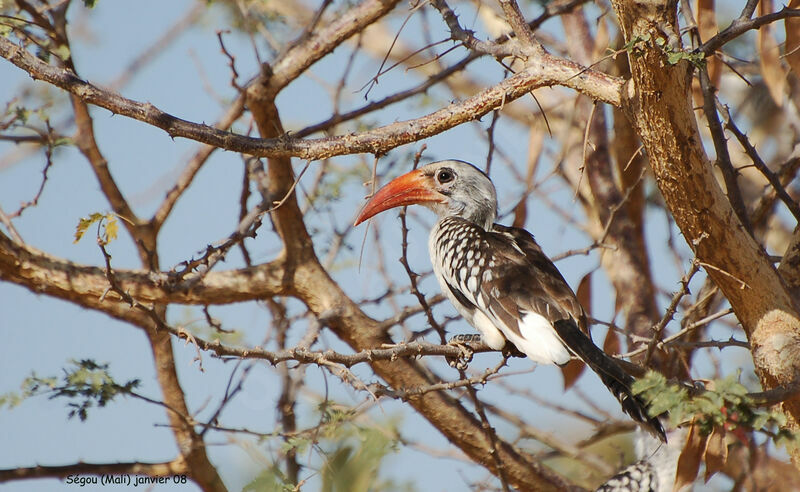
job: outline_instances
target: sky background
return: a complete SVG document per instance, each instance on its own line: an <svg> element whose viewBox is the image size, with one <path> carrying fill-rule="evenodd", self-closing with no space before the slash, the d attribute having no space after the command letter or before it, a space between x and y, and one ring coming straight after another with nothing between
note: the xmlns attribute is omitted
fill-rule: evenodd
<svg viewBox="0 0 800 492"><path fill-rule="evenodd" d="M7 283L0 283L0 394L19 390L20 383L33 372L41 376L58 375L70 359L90 359L108 363L117 382L140 378L140 392L154 398L160 397L146 337L133 327ZM0 468L92 462L156 461L173 459L177 451L162 408L131 399L116 401L103 409L91 409L87 423L68 418L64 402L36 396L13 409L0 409ZM229 29L230 17L218 6L210 6L197 26L189 29L118 90L127 98L150 102L168 113L195 122L213 123L235 95L225 57L221 54L215 31ZM122 2L102 1L90 12L76 1L70 10L74 57L82 77L99 85L110 84L153 41L188 12L193 2L183 0ZM141 123L93 107L97 139L119 185L141 217L151 215L197 145ZM79 217L109 210L90 167L74 148L59 148L39 207L29 208L15 224L23 238L35 248L85 264L102 264L102 257L91 235L75 245L72 238ZM238 220L238 195L242 179L241 156L217 150L168 220L160 239L162 268L173 266L229 234ZM339 49L282 92L277 103L287 131L327 118L331 107L327 85L337 81L349 50ZM380 473L399 482L412 480L420 490L457 490L486 475L482 469L449 457L436 458L406 447L387 458ZM588 245L590 240L540 202L542 196L577 210L569 189L547 180L531 201L528 226L549 255ZM265 432L275 427L278 380L272 368L256 363L238 400L223 413L223 420ZM194 347L175 341L178 370L192 409L213 409L235 366L203 355L204 372L199 371ZM607 410L618 413L613 397L598 392L595 376L584 375L577 391L562 393L560 376L553 367L534 368L528 360L514 360L505 371L522 373L504 381L527 384L540 397L580 407L580 391L589 394ZM0 205L9 213L36 194L44 162L41 152L19 160L8 155L26 150L0 141ZM257 458L264 445L216 433L209 440L209 455L231 490L239 490L265 465ZM349 236L349 248L340 253L332 273L353 298L363 298L381 288L383 280L373 267L378 258L368 241L358 270L360 241L363 231ZM483 133L491 121L488 115L482 122L467 124L425 141L428 159L458 158L482 165L487 155ZM351 223L367 191L353 178L344 185L331 210L310 211L307 217L319 252L325 251L331 228ZM211 308L226 327L241 330L245 343L260 344L271 320L267 310L254 303ZM401 417L403 434L446 450L448 444L429 424L394 401L381 401L368 415L378 423ZM425 211L411 212L410 261L416 271L428 270L427 227L434 219ZM581 426L557 427L560 416L518 397L503 401L511 409L564 435L581 436ZM501 118L496 134L498 145L512 160L524 163L527 150L527 133ZM258 71L248 37L231 34L224 37L244 82ZM366 399L313 366L305 368L311 388L331 387L337 401L362 402ZM374 60L359 58L348 82L346 105L361 105L364 93L356 92L375 74ZM558 265L572 287L599 264L597 254L564 259ZM524 186L497 165L495 175L501 210L507 213ZM394 212L372 222L381 231L387 258L399 258L399 226ZM6 61L0 61L0 93L6 101L30 80L27 75ZM418 81L412 74L397 69L383 77L368 97L375 100ZM255 240L247 240L255 263L269 261L279 250L266 223ZM593 315L608 320L613 304L605 278L599 270L593 277L595 292ZM139 268L139 262L125 232L110 247L115 268ZM51 479L0 484L0 491L72 490L77 486ZM421 147L419 142L397 149L379 161L396 175L410 168L409 157ZM428 108L406 101L380 114L381 124L425 114ZM652 244L664 244L669 225L659 216L648 217L648 236ZM657 280L667 292L677 288L673 267L653 262ZM201 319L199 309L171 307L169 321L183 323ZM57 123L69 114L60 94L41 83L35 89L58 97L51 119ZM725 364L750 371L747 352L728 348ZM490 83L503 75L489 60L472 68ZM497 364L497 354L478 355L472 367L477 371ZM363 166L359 156L332 158L332 163L345 169ZM222 268L235 268L243 264L235 248ZM451 97L438 89L428 94L438 107ZM313 422L312 404L302 405L301 422ZM434 280L427 278L420 289L427 294L439 292ZM490 384L481 390L482 396L507 398ZM333 349L348 350L328 332L323 338ZM157 486L155 490L196 490L190 485ZM397 280L406 276L398 263L388 272ZM450 306L440 305L436 311L438 317L455 313ZM456 332L473 331L461 321L449 326ZM303 336L302 323L291 330L292 341ZM358 365L353 371L370 381L370 371ZM379 305L366 311L379 318L386 310ZM424 329L424 317L411 318L415 329ZM455 370L441 369L439 373L456 379ZM699 363L696 376L712 368ZM406 29L422 29L413 22ZM603 329L594 338L602 340Z"/></svg>

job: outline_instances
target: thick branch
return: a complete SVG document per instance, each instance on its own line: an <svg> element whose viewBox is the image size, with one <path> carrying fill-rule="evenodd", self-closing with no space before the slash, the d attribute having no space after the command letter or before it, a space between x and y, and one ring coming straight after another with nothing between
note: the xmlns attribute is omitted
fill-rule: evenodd
<svg viewBox="0 0 800 492"><path fill-rule="evenodd" d="M86 102L163 129L172 137L184 137L227 150L263 157L281 157L294 156L309 160L315 160L338 155L361 153L382 154L395 147L435 135L465 122L474 120L538 88L559 85L572 88L593 98L614 105L620 105L622 80L545 53L540 56L528 58L526 69L472 97L416 119L394 123L365 132L335 137L315 139L294 139L284 135L276 138L260 139L240 135L184 120L164 112L151 104L131 100L109 91L104 90L78 78L73 72L46 64L5 38L0 37L0 55L27 72L34 78L43 80L76 95Z"/></svg>
<svg viewBox="0 0 800 492"><path fill-rule="evenodd" d="M198 282L200 274L184 275L178 283L173 281L177 274L157 273L145 271L115 270L114 275L121 288L139 302L155 304L181 303L186 304L224 304L286 294L288 289L283 285L284 266L282 257L272 262L240 270L208 273L202 276L202 282ZM114 292L109 292L110 285L103 268L80 265L48 255L31 247L18 244L0 232L0 279L21 285L37 293L43 293L105 312L104 303L113 304L122 299Z"/></svg>
<svg viewBox="0 0 800 492"><path fill-rule="evenodd" d="M788 384L800 379L800 321L797 308L787 288L763 250L741 223L712 172L704 151L690 101L690 85L691 65L686 61L670 64L657 39L678 41L676 2L668 1L643 4L629 0L616 0L612 2L617 13L626 41L648 39L637 44L637 56L629 56L632 77L623 107L643 142L659 188L676 223L701 265L727 298L749 339L757 372L765 389ZM784 409L796 422L800 417L800 402L791 400L784 403Z"/></svg>

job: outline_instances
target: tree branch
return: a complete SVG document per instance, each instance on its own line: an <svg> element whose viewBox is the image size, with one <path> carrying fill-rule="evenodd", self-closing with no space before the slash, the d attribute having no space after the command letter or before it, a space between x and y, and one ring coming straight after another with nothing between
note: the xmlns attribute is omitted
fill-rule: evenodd
<svg viewBox="0 0 800 492"><path fill-rule="evenodd" d="M106 109L114 113L133 118L164 130L172 137L183 137L227 150L263 157L285 157L294 156L309 160L316 160L338 155L361 153L382 154L395 147L430 137L463 123L474 120L538 88L560 85L574 89L596 99L616 106L621 102L622 80L581 66L568 60L544 53L536 57L529 57L527 68L513 76L467 99L416 119L394 123L368 131L343 136L315 139L294 139L285 135L272 138L260 139L239 135L202 124L193 123L168 114L149 103L142 103L125 98L115 93L101 89L77 77L73 72L46 64L5 38L0 37L0 55L30 74L33 78L43 80L76 95L86 102Z"/></svg>

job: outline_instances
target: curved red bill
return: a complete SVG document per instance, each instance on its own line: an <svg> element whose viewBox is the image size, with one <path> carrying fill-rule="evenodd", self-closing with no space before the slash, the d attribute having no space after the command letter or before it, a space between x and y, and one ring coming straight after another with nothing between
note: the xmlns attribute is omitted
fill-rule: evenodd
<svg viewBox="0 0 800 492"><path fill-rule="evenodd" d="M366 204L356 219L355 226L379 213L392 208L427 202L444 202L444 197L433 189L431 176L427 176L420 170L415 170L394 179L378 191Z"/></svg>

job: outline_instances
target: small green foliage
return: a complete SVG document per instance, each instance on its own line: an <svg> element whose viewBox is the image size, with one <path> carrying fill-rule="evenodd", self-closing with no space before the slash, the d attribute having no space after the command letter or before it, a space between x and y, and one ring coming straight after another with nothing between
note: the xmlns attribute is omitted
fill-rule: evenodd
<svg viewBox="0 0 800 492"><path fill-rule="evenodd" d="M61 44L51 49L51 52L61 60L65 61L69 59L71 55L70 47L64 44Z"/></svg>
<svg viewBox="0 0 800 492"><path fill-rule="evenodd" d="M18 106L14 105L13 109L15 117L18 122L23 125L27 123L31 113L31 111L22 106Z"/></svg>
<svg viewBox="0 0 800 492"><path fill-rule="evenodd" d="M667 62L671 65L675 65L682 60L686 60L697 68L702 68L705 63L705 58L704 53L685 50L679 50L675 51L670 49L669 47L665 47L664 51L667 55Z"/></svg>
<svg viewBox="0 0 800 492"><path fill-rule="evenodd" d="M704 435L710 434L716 427L731 432L753 431L765 434L773 438L777 444L792 444L800 439L794 432L783 428L786 424L786 418L783 413L764 408L758 407L749 396L747 388L740 383L736 375L731 375L723 379L713 380L707 384L707 389L695 395L690 395L687 388L667 381L665 377L659 373L650 370L646 376L636 381L633 386L633 392L649 403L649 413L652 417L668 411L671 428L694 421Z"/></svg>
<svg viewBox="0 0 800 492"><path fill-rule="evenodd" d="M4 405L13 408L26 399L37 395L48 394L50 399L65 397L71 400L68 404L70 418L77 416L84 422L88 415L88 409L94 406L103 407L120 394L131 394L140 383L138 379L130 380L122 385L117 384L113 379L108 371L108 364L99 364L88 358L80 361L70 360L70 367L66 368L60 382L56 377L41 378L33 374L22 382L22 392L0 395L0 406Z"/></svg>
<svg viewBox="0 0 800 492"><path fill-rule="evenodd" d="M705 57L703 53L693 51L676 49L672 47L664 37L656 37L653 42L666 56L667 63L671 65L675 65L684 59L699 69L705 65ZM634 56L640 56L644 51L643 46L650 42L653 38L648 34L641 36L636 36L626 43L621 49Z"/></svg>
<svg viewBox="0 0 800 492"><path fill-rule="evenodd" d="M681 60L685 60L698 68L702 68L705 63L705 55L701 52L676 49L668 43L666 39L662 37L655 38L655 43L667 56L667 63L671 65L677 65Z"/></svg>
<svg viewBox="0 0 800 492"><path fill-rule="evenodd" d="M96 212L85 218L81 218L76 228L74 243L79 242L90 226L96 223L98 225L97 238L98 244L104 246L116 239L118 235L119 227L116 215L112 213L102 214Z"/></svg>
<svg viewBox="0 0 800 492"><path fill-rule="evenodd" d="M297 454L304 454L313 443L312 438L306 435L301 434L299 435L291 436L286 439L282 446L283 452L287 452L294 449Z"/></svg>
<svg viewBox="0 0 800 492"><path fill-rule="evenodd" d="M361 421L361 413L353 408L330 401L323 401L318 407L319 414L317 424L309 428L286 435L274 434L282 439L281 454L286 455L293 451L296 456L318 456L323 461L306 462L305 467L317 470L321 483L319 490L327 492L391 491L414 490L410 483L398 483L380 477L379 470L385 459L399 448L398 421L392 420L379 423ZM256 491L282 492L297 489L276 461L260 472L243 490Z"/></svg>
<svg viewBox="0 0 800 492"><path fill-rule="evenodd" d="M83 2L84 6L90 9L94 8L96 5L97 4L97 0L83 0Z"/></svg>
<svg viewBox="0 0 800 492"><path fill-rule="evenodd" d="M321 413L321 421L326 427L328 434L335 433L340 425L352 421L355 415L352 408L337 405L330 402L324 402L319 405L319 409Z"/></svg>
<svg viewBox="0 0 800 492"><path fill-rule="evenodd" d="M326 454L326 461L322 469L322 485L321 490L329 492L397 490L393 484L380 481L377 477L377 471L385 457L390 453L397 451L397 442L391 431L387 432L376 427L355 426L351 425L337 428L336 436L331 436L333 442L337 443L336 447Z"/></svg>
<svg viewBox="0 0 800 492"><path fill-rule="evenodd" d="M254 478L253 480L243 487L242 492L290 492L296 490L296 487L292 484L288 478L279 467L274 465L265 469Z"/></svg>
<svg viewBox="0 0 800 492"><path fill-rule="evenodd" d="M641 36L636 36L629 41L624 45L623 45L622 49L632 55L637 55L641 54L642 50L641 46L649 42L651 38L649 34Z"/></svg>

